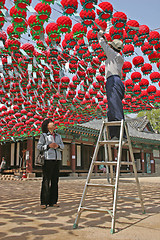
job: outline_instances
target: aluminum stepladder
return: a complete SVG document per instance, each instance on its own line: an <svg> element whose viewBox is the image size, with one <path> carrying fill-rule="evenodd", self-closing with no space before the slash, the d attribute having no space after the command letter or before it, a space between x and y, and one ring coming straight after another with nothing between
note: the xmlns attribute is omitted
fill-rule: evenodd
<svg viewBox="0 0 160 240"><path fill-rule="evenodd" d="M118 191L120 172L120 167L123 165L133 165L134 174L138 192L138 198L129 198L127 199L133 200L139 200L142 208L142 213L145 213L139 182L132 147L127 124L124 120L108 122L105 119L102 124L96 145L93 156L92 160L85 185L81 199L78 210L74 225L73 226L74 229L78 227L78 223L82 212L85 211L91 211L109 213L112 219L111 229L111 233L114 233L115 231L116 212L118 196ZM108 188L112 189L113 201L113 206L112 210L107 209L93 208L86 207L84 206L86 194L87 194L88 187L97 187ZM106 169L108 182L107 184L94 184L90 183L91 177L95 165L106 165ZM109 140L109 127L120 126L120 136L118 140ZM125 144L128 144L131 162L125 161L121 161L122 149ZM105 148L105 161L96 161L99 149L103 144ZM118 146L118 154L117 161L113 161L112 157L112 153L111 146ZM126 133L127 138L125 141L123 138L124 128ZM114 175L113 166L116 166L116 174L114 178ZM110 182L109 179L109 168L110 170ZM124 197L125 200L128 197Z"/></svg>

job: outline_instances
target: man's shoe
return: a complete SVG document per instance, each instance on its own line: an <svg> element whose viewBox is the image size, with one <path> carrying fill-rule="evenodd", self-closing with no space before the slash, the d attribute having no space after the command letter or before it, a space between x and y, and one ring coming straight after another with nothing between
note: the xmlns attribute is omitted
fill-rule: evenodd
<svg viewBox="0 0 160 240"><path fill-rule="evenodd" d="M52 205L54 206L52 207L60 207L58 203L56 203Z"/></svg>

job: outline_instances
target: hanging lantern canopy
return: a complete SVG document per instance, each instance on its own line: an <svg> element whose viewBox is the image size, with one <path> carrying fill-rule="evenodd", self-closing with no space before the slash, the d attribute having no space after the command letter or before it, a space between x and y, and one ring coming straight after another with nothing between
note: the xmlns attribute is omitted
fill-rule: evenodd
<svg viewBox="0 0 160 240"><path fill-rule="evenodd" d="M125 13L121 12L115 12L113 15L112 19L111 20L111 21L115 28L116 28L120 29L125 28L126 23L127 19L127 17Z"/></svg>
<svg viewBox="0 0 160 240"><path fill-rule="evenodd" d="M146 89L148 87L149 83L149 81L148 80L143 78L142 80L141 78L141 81L139 83L140 88L142 89Z"/></svg>
<svg viewBox="0 0 160 240"><path fill-rule="evenodd" d="M109 21L112 17L113 10L113 6L108 2L102 2L97 6L102 9L102 11L98 9L97 10L97 14L100 20L105 21Z"/></svg>
<svg viewBox="0 0 160 240"><path fill-rule="evenodd" d="M38 20L36 15L31 15L28 19L28 24L33 31L41 31L43 28L43 22Z"/></svg>
<svg viewBox="0 0 160 240"><path fill-rule="evenodd" d="M130 56L134 54L134 46L131 44L127 44L129 45L124 45L123 47L123 51L122 51L124 55L125 53L125 56Z"/></svg>
<svg viewBox="0 0 160 240"><path fill-rule="evenodd" d="M95 22L93 26L92 25L93 32L97 33L99 30L100 29L104 31L105 31L107 27L107 23L99 19L95 19ZM96 26L99 25L99 27Z"/></svg>
<svg viewBox="0 0 160 240"><path fill-rule="evenodd" d="M49 38L53 40L57 39L58 37L59 39L58 27L56 23L52 22L53 23L49 23L46 27L46 32Z"/></svg>
<svg viewBox="0 0 160 240"><path fill-rule="evenodd" d="M151 31L149 34L149 35L148 39L147 39L150 44L151 45L155 45L159 43L160 38L160 34L156 31Z"/></svg>
<svg viewBox="0 0 160 240"><path fill-rule="evenodd" d="M156 92L157 89L156 88L154 85L150 85L150 87L149 85L147 89L148 95L153 96Z"/></svg>
<svg viewBox="0 0 160 240"><path fill-rule="evenodd" d="M148 26L146 25L140 25L139 28L138 36L139 38L144 40L144 39L148 38L149 34L149 30L150 31Z"/></svg>
<svg viewBox="0 0 160 240"><path fill-rule="evenodd" d="M138 34L139 28L139 23L135 20L131 20L127 21L125 29L127 34L133 38L135 34Z"/></svg>
<svg viewBox="0 0 160 240"><path fill-rule="evenodd" d="M11 16L13 20L12 19L12 23L17 24L21 24L19 23L25 22L26 17L27 15L26 11L22 10L18 10L14 5L10 10L10 16Z"/></svg>
<svg viewBox="0 0 160 240"><path fill-rule="evenodd" d="M153 46L151 45L147 42L146 41L142 47L141 46L141 51L142 51L144 55L149 55L153 53Z"/></svg>
<svg viewBox="0 0 160 240"><path fill-rule="evenodd" d="M84 10L89 11L93 9L94 9L93 3L95 5L97 5L98 0L80 0L80 2Z"/></svg>
<svg viewBox="0 0 160 240"><path fill-rule="evenodd" d="M143 45L144 44L144 40L140 38L136 35L135 35L133 39L133 43L135 47L139 47Z"/></svg>
<svg viewBox="0 0 160 240"><path fill-rule="evenodd" d="M58 29L60 33L64 33L68 32L68 34L71 30L72 25L72 21L69 17L65 16L62 16L58 18L56 22L58 27Z"/></svg>
<svg viewBox="0 0 160 240"><path fill-rule="evenodd" d="M155 63L159 61L160 57L160 53L157 53L155 50L152 54L148 55L148 58L151 63Z"/></svg>
<svg viewBox="0 0 160 240"><path fill-rule="evenodd" d="M134 72L131 74L131 78L133 82L133 83L137 83L140 82L142 76L140 72Z"/></svg>
<svg viewBox="0 0 160 240"><path fill-rule="evenodd" d="M78 7L78 1L76 0L61 0L61 4L63 8L64 13L67 15L73 15L76 11Z"/></svg>
<svg viewBox="0 0 160 240"><path fill-rule="evenodd" d="M160 80L160 73L158 72L152 72L150 75L150 80L153 82L151 83L159 82Z"/></svg>
<svg viewBox="0 0 160 240"><path fill-rule="evenodd" d="M37 18L38 20L43 22L43 23L47 21L48 23L48 20L51 14L51 9L50 5L45 2L45 3L40 2L40 3L37 4L34 9L36 9L34 10L38 13Z"/></svg>
<svg viewBox="0 0 160 240"><path fill-rule="evenodd" d="M86 26L84 26L80 23L76 23L73 27L72 29L73 35L75 39L82 39L84 35L85 36L87 32L87 30Z"/></svg>
<svg viewBox="0 0 160 240"><path fill-rule="evenodd" d="M141 67L141 71L142 71L144 75L147 75L151 73L152 69L152 65L148 63L146 63Z"/></svg>
<svg viewBox="0 0 160 240"><path fill-rule="evenodd" d="M81 22L83 26L90 27L94 24L95 16L96 16L94 11L93 10L89 11L84 10L82 9L80 13L80 16L82 20Z"/></svg>
<svg viewBox="0 0 160 240"><path fill-rule="evenodd" d="M137 56L133 58L132 62L136 68L141 67L144 63L144 58L141 56Z"/></svg>
<svg viewBox="0 0 160 240"><path fill-rule="evenodd" d="M125 74L126 73L130 72L132 68L132 64L130 62L126 61L125 61L123 65L122 70Z"/></svg>
<svg viewBox="0 0 160 240"><path fill-rule="evenodd" d="M123 29L118 29L113 26L112 26L109 31L109 33L111 37L112 41L114 39L123 39Z"/></svg>

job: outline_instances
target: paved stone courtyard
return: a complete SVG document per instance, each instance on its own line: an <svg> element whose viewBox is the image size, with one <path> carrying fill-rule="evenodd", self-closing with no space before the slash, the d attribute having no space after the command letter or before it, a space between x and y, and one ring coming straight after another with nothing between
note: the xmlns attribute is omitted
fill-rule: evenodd
<svg viewBox="0 0 160 240"><path fill-rule="evenodd" d="M139 202L124 202L124 200L119 200L118 202L116 228L116 234L110 234L111 218L108 214L89 212L83 212L80 219L78 229L73 229L73 226L86 179L61 178L59 184L59 198L60 208L48 208L45 210L41 210L39 204L39 196L41 184L41 180L10 181L0 180L0 187L1 192L0 197L0 239L3 240L59 240L63 239L68 240L95 240L99 239L114 240L151 240L149 239L160 240L160 177L145 177L140 179L141 187L143 194L146 214L142 214ZM98 190L93 188L87 193L86 205L94 207L101 206L110 208L112 199L111 190ZM131 197L137 196L135 185L132 180L130 184L128 180L120 182L119 191L119 195L125 195ZM91 182L98 183L106 183L106 179L95 179Z"/></svg>

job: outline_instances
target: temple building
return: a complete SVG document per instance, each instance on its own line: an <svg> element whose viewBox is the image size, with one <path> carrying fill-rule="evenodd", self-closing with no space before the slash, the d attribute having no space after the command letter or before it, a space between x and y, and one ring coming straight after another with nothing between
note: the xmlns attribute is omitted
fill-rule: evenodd
<svg viewBox="0 0 160 240"><path fill-rule="evenodd" d="M66 175L67 176L71 174L79 175L83 173L87 173L90 165L96 143L99 133L100 128L102 124L102 120L94 120L87 123L75 125L71 125L67 128L59 130L57 132L61 135L65 146L62 155L61 167L60 172L62 176ZM138 173L160 173L160 134L155 133L149 121L146 117L134 118L125 117L128 122L128 127L133 149L135 159ZM8 142L0 145L0 159L3 155L7 162L7 173L23 172L30 173L35 173L36 176L41 176L41 172L42 172L40 167L35 166L35 157L37 153L37 145L39 137L32 137L34 138L29 138L23 141L15 142ZM125 145L122 152L122 157L123 161L130 161L128 147L129 146ZM121 170L122 173L126 173L133 172L132 166L126 164ZM98 160L104 161L104 147L102 146L97 157ZM113 159L117 160L117 147L112 148ZM95 173L99 173L102 171L97 167L94 169Z"/></svg>

